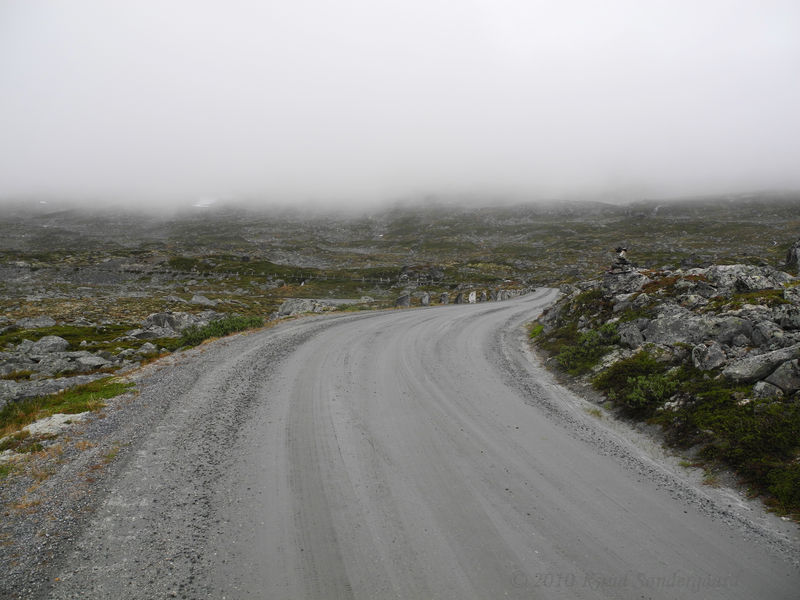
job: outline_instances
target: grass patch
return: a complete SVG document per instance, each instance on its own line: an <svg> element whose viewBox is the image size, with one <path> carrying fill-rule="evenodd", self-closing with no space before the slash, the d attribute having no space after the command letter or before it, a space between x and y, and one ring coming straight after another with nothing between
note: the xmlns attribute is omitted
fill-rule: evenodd
<svg viewBox="0 0 800 600"><path fill-rule="evenodd" d="M134 384L120 382L112 377L108 377L81 386L77 386L62 393L23 400L7 404L0 411L0 437L16 432L25 426L35 421L58 413L67 414L75 414L88 411L96 411L105 406L104 400L117 396L132 388Z"/></svg>
<svg viewBox="0 0 800 600"><path fill-rule="evenodd" d="M15 469L15 465L12 463L4 463L0 465L0 480L5 478L12 473Z"/></svg>
<svg viewBox="0 0 800 600"><path fill-rule="evenodd" d="M230 334L248 329L262 327L264 324L263 318L257 317L231 316L212 322L205 326L201 327L193 326L185 329L179 341L179 346L194 346L198 345L207 339L226 336Z"/></svg>
<svg viewBox="0 0 800 600"><path fill-rule="evenodd" d="M532 323L529 327L529 338L534 339L541 335L543 331L544 327L542 324L536 323Z"/></svg>
<svg viewBox="0 0 800 600"><path fill-rule="evenodd" d="M18 381L29 380L34 371L30 370L17 370L2 376L0 379Z"/></svg>

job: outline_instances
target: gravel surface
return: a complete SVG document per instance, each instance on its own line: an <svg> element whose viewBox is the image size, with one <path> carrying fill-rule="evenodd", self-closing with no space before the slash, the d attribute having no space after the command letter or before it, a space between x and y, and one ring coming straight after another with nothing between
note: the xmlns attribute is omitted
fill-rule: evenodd
<svg viewBox="0 0 800 600"><path fill-rule="evenodd" d="M543 290L509 302L319 317L290 321L263 331L227 338L146 367L131 376L140 392L112 400L110 408L58 439L47 455L31 459L48 477L11 476L2 486L4 510L1 598L564 598L795 598L800 581L798 528L732 496L699 487L633 430L586 415L585 402L560 386L529 356L521 327L555 297L555 291Z"/></svg>

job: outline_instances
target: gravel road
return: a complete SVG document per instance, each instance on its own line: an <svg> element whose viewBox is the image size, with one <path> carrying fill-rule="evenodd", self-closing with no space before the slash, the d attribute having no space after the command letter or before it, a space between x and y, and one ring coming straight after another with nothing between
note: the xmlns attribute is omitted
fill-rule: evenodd
<svg viewBox="0 0 800 600"><path fill-rule="evenodd" d="M263 331L214 342L190 358L141 378L139 403L160 406L146 421L71 548L59 558L41 597L93 599L214 598L324 599L659 598L796 598L800 583L797 533L793 526L778 530L775 517L749 517L657 461L623 434L582 410L581 401L562 388L526 352L522 326L557 296L554 290L541 290L509 302L337 315L294 320Z"/></svg>

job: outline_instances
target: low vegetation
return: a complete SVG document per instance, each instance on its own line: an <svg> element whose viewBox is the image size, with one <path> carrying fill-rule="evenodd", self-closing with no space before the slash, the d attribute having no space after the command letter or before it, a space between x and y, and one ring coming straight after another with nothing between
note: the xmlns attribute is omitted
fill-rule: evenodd
<svg viewBox="0 0 800 600"><path fill-rule="evenodd" d="M183 331L179 343L180 346L194 346L198 345L207 339L220 337L248 329L264 327L264 320L259 317L228 316L222 319L214 321L202 327L193 326L188 328Z"/></svg>
<svg viewBox="0 0 800 600"><path fill-rule="evenodd" d="M13 434L32 422L58 413L65 414L74 414L102 409L105 405L104 400L120 395L132 388L133 384L120 381L112 377L108 377L75 387L61 393L7 403L0 411L0 438Z"/></svg>

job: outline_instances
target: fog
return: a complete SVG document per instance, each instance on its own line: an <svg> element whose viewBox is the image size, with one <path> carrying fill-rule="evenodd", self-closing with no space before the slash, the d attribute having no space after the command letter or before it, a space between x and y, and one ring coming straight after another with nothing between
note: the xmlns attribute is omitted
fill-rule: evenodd
<svg viewBox="0 0 800 600"><path fill-rule="evenodd" d="M117 198L156 203L185 198L255 198L266 202L363 203L416 194L439 193L541 198L582 195L614 197L670 196L742 190L800 188L800 3L795 0L564 0L475 0L203 1L199 0L71 1L1 0L0 5L0 199L20 196Z"/></svg>

